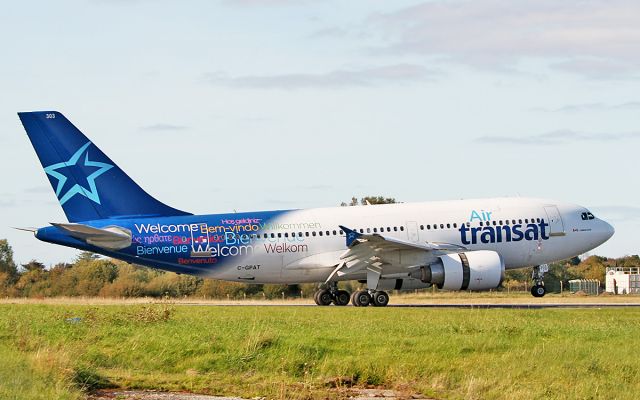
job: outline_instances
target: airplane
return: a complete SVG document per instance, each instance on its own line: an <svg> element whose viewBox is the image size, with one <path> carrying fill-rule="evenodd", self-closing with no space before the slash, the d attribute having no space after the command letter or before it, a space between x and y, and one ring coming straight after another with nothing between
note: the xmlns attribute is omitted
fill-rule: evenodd
<svg viewBox="0 0 640 400"><path fill-rule="evenodd" d="M314 299L317 305L387 306L389 299L388 290L411 290L434 286L451 291L496 289L502 284L505 270L532 267L532 296L545 296L544 273L548 271L547 263L583 254L608 240L614 233L613 227L580 205L538 198L498 198L342 207L227 213L223 214L197 215L170 207L152 197L140 187L59 111L18 112L22 123L68 220L34 230L35 237L42 241L92 252L144 266L207 278L258 284L286 284L319 283ZM351 294L338 288L338 281L357 280L367 287Z"/></svg>

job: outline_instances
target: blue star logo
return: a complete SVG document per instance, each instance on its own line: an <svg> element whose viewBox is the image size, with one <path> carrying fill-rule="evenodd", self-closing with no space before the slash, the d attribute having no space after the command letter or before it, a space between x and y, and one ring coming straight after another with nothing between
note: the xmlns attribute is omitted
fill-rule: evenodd
<svg viewBox="0 0 640 400"><path fill-rule="evenodd" d="M84 196L98 204L101 204L96 185L94 180L109 170L114 167L110 164L89 160L88 148L92 142L88 142L77 150L68 161L54 164L44 168L45 172L58 180L56 190L56 194L62 206L77 194ZM84 168L88 167L99 168L87 176L82 169L81 175L86 177L88 185L88 189L77 183L73 186L61 197L61 193L69 177L59 172L59 169L74 167ZM72 180L77 180L78 177L73 175L70 170L68 174ZM78 163L82 158L84 153L84 163Z"/></svg>

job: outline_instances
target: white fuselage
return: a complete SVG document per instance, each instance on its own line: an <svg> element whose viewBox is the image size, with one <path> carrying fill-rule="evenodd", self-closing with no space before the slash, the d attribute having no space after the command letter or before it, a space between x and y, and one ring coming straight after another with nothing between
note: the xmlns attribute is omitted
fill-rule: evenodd
<svg viewBox="0 0 640 400"><path fill-rule="evenodd" d="M524 198L494 198L486 199L310 209L287 212L271 222L268 228L251 235L243 245L253 247L233 265L211 270L211 278L258 283L296 283L324 281L331 273L346 250L345 236L340 230L339 225L364 233L375 233L416 243L442 243L462 246L469 251L480 250L491 250L500 254L507 269L538 265L579 255L596 247L609 239L615 230L607 223L597 218L583 218L588 210L578 205L542 199ZM412 251L398 251L391 266L384 271L390 277L403 277L409 267L433 262L438 252ZM348 279L364 279L364 275L348 277Z"/></svg>

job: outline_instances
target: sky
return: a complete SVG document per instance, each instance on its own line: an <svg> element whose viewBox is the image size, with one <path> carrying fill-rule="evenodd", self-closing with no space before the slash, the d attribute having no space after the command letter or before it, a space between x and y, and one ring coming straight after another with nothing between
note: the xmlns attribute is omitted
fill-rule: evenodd
<svg viewBox="0 0 640 400"><path fill-rule="evenodd" d="M637 184L640 132L640 3L636 1L545 0L529 1L505 0L410 1L402 0L210 0L204 1L128 0L7 1L0 16L0 128L0 237L8 239L20 264L36 258L48 265L73 260L78 251L47 244L11 227L37 227L66 220L17 116L17 111L56 110L64 114L149 193L171 206L198 214L241 211L335 206L354 196L385 195L406 202L504 196L544 197L582 204L615 226L617 235L591 253L612 257L639 253L640 190Z"/></svg>

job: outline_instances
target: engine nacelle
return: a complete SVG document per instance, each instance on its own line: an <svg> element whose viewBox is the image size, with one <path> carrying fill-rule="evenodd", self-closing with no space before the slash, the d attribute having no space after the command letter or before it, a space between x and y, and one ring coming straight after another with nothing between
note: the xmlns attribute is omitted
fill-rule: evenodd
<svg viewBox="0 0 640 400"><path fill-rule="evenodd" d="M493 251L482 250L480 251L474 251L448 254L438 257L438 261L430 265L420 268L420 281L437 285L438 288L448 290L486 290L496 288L501 284L504 277L505 267L503 259L497 252Z"/></svg>

